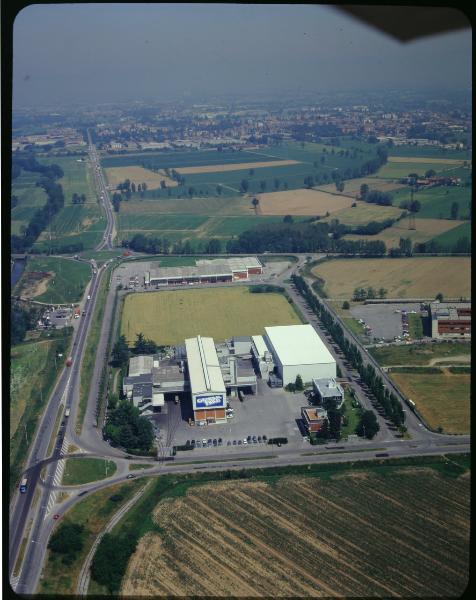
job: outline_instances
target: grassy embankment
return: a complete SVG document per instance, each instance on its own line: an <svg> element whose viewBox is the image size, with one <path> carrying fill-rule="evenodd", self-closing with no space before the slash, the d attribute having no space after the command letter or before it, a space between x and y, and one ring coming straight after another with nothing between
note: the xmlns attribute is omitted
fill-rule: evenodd
<svg viewBox="0 0 476 600"><path fill-rule="evenodd" d="M40 417L55 383L57 377L64 366L64 358L55 359L57 351L61 350L65 355L71 339L71 333L69 327L68 330L60 330L51 333L51 339L23 343L12 347L11 352L10 432L10 471L9 482L11 495L20 475Z"/></svg>

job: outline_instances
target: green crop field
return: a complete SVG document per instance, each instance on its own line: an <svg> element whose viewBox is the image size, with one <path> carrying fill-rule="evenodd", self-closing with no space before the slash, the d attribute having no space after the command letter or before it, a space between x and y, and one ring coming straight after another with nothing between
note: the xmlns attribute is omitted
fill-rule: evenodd
<svg viewBox="0 0 476 600"><path fill-rule="evenodd" d="M12 229L12 233L19 235L22 227L26 227L29 223L36 211L46 203L47 196L43 189L35 186L40 174L22 170L19 176L12 181L12 194L18 198L18 205L11 210Z"/></svg>
<svg viewBox="0 0 476 600"><path fill-rule="evenodd" d="M455 159L463 161L472 159L472 151L441 148L440 147L408 145L401 145L395 146L395 145L388 149L391 156L406 157L434 158L451 159Z"/></svg>
<svg viewBox="0 0 476 600"><path fill-rule="evenodd" d="M47 303L58 304L78 302L81 298L91 275L91 267L85 263L73 260L53 257L32 257L28 258L25 269L15 288L15 294L30 298ZM38 273L50 274L38 279Z"/></svg>
<svg viewBox="0 0 476 600"><path fill-rule="evenodd" d="M441 342L433 344L395 345L382 347L373 347L368 350L381 366L398 365L430 366L431 361L437 359L448 359L450 362L452 357L464 355L469 357L471 353L471 347L470 343L464 342Z"/></svg>
<svg viewBox="0 0 476 600"><path fill-rule="evenodd" d="M45 165L52 164L56 164L63 169L64 175L58 182L62 185L65 199L65 206L72 205L72 197L75 192L79 195L85 194L87 203L97 203L97 197L94 188L94 181L89 161L84 160L80 162L78 157L53 157L42 158L38 161Z"/></svg>
<svg viewBox="0 0 476 600"><path fill-rule="evenodd" d="M202 225L207 221L207 216L202 216L194 214L168 214L166 215L153 213L133 214L128 213L126 214L119 214L119 226L121 230L133 231L136 230L157 231L164 230L191 230L196 229Z"/></svg>
<svg viewBox="0 0 476 600"><path fill-rule="evenodd" d="M244 231L262 225L282 222L283 217L278 216L249 215L251 216L221 217L211 217L205 228L206 234L211 237L230 237L234 235L238 235Z"/></svg>
<svg viewBox="0 0 476 600"><path fill-rule="evenodd" d="M408 162L389 162L382 167L376 174L377 177L385 179L397 179L406 177L411 173L416 173L421 176L423 176L427 170L433 169L437 174L448 172L448 174L453 174L452 172L458 165L452 162L443 163L427 162L412 162L410 157Z"/></svg>
<svg viewBox="0 0 476 600"><path fill-rule="evenodd" d="M216 341L222 341L230 337L240 335L258 335L264 333L264 326L300 324L300 320L295 312L284 296L273 293L252 294L247 287L218 287L211 289L205 289L166 291L144 294L130 294L125 298L121 322L121 332L130 343L134 342L137 334L141 332L158 344L165 345L182 343L185 338L198 335L214 337Z"/></svg>
<svg viewBox="0 0 476 600"><path fill-rule="evenodd" d="M458 597L463 593L469 581L470 500L470 474L466 459L438 457L430 460L415 460L413 465L398 462L371 466L329 465L325 474L320 466L312 465L294 468L244 471L239 481L220 481L218 474L175 476L164 498L157 498L166 481L158 479L151 490L113 530L117 543L131 535L140 540L123 576L120 592L123 596L275 597ZM228 559L223 562L222 551Z"/></svg>
<svg viewBox="0 0 476 600"><path fill-rule="evenodd" d="M415 214L416 218L434 218L447 219L451 218L451 206L455 201L458 205L458 218L465 218L469 213L469 208L471 201L472 193L470 187L456 186L458 187L448 187L438 186L420 190L414 194L414 199L421 203L421 209ZM394 206L398 206L403 201L411 201L411 196L409 188L405 188L393 193L394 201Z"/></svg>
<svg viewBox="0 0 476 600"><path fill-rule="evenodd" d="M328 217L321 219L324 222L328 222L334 219L338 219L342 223L350 226L365 225L371 221L375 221L379 222L388 219L398 219L404 210L393 206L381 206L373 204L369 204L364 202L356 202L357 206L343 209L334 213Z"/></svg>
<svg viewBox="0 0 476 600"><path fill-rule="evenodd" d="M458 226L453 229L433 238L433 240L439 244L444 247L452 248L456 243L460 239L465 237L471 240L472 233L471 226L471 222L469 221Z"/></svg>
<svg viewBox="0 0 476 600"><path fill-rule="evenodd" d="M411 398L415 402L416 407L430 427L434 429L441 427L445 433L462 434L470 434L470 374L453 373L448 369L442 368L440 373L419 373L416 369L405 373L391 372L390 375L403 392L407 398Z"/></svg>

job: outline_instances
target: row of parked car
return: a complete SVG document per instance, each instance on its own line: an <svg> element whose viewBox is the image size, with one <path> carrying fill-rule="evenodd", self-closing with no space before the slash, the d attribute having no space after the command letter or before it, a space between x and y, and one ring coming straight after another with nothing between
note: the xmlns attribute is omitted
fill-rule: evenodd
<svg viewBox="0 0 476 600"><path fill-rule="evenodd" d="M209 438L208 440L205 438L201 440L187 440L185 445L194 448L201 448L223 446L224 444L222 438L214 439ZM267 443L268 439L266 435L260 436L250 435L245 438L236 440L228 440L226 443L227 446L233 446L242 445Z"/></svg>

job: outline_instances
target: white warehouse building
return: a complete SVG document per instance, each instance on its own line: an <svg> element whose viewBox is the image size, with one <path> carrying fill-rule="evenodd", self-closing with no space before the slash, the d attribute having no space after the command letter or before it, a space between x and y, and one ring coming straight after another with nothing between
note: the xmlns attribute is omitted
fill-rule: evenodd
<svg viewBox="0 0 476 600"><path fill-rule="evenodd" d="M290 383L294 383L297 375L301 376L304 383L310 382L314 379L331 379L336 377L336 362L316 331L309 323L305 325L277 326L265 327L265 340L272 353L275 365L284 387Z"/></svg>

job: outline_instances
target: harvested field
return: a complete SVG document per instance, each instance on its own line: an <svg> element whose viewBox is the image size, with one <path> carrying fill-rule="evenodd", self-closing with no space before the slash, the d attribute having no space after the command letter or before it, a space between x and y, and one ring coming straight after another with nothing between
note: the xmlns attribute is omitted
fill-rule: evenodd
<svg viewBox="0 0 476 600"><path fill-rule="evenodd" d="M258 195L260 211L264 215L296 215L323 216L327 212L332 213L350 207L353 201L352 199L312 189L297 189L277 192L265 193Z"/></svg>
<svg viewBox="0 0 476 600"><path fill-rule="evenodd" d="M166 176L164 171L155 172L140 166L126 166L124 167L111 167L105 169L106 174L109 184L115 188L121 183L128 179L137 185L139 184L146 183L148 189L155 189L160 188L161 181L165 181L168 188L169 187L177 186L177 182Z"/></svg>
<svg viewBox="0 0 476 600"><path fill-rule="evenodd" d="M140 331L160 345L183 343L184 338L198 335L214 337L218 342L237 335L255 335L264 333L264 326L275 325L300 324L300 320L284 296L276 293L270 294L265 293L253 294L245 287L218 287L213 289L163 291L145 294L129 294L125 299L121 323L121 332L131 344Z"/></svg>
<svg viewBox="0 0 476 600"><path fill-rule="evenodd" d="M409 218L404 218L396 223L392 226L375 235L357 235L351 234L344 236L345 239L356 240L363 240L365 239L369 241L380 240L385 242L387 249L398 247L400 238L410 238L413 243L422 243L451 230L461 225L462 221L437 219L415 219L415 225L416 229L412 230L409 229Z"/></svg>
<svg viewBox="0 0 476 600"><path fill-rule="evenodd" d="M381 206L358 201L356 201L356 206L345 208L335 213L330 217L321 220L325 222L333 219L337 219L342 223L348 225L365 225L372 221L383 221L390 218L397 219L402 213L402 209L391 206ZM375 236L376 240L379 236Z"/></svg>
<svg viewBox="0 0 476 600"><path fill-rule="evenodd" d="M439 158L416 157L404 156L388 156L388 162L399 163L416 163L443 164L458 165L462 165L464 161L463 159Z"/></svg>
<svg viewBox="0 0 476 600"><path fill-rule="evenodd" d="M334 183L318 187L319 191L320 190L340 195L341 194L345 196L359 196L361 184L368 184L370 191L392 192L390 191L406 187L408 186L402 184L370 177L364 177L345 181L345 185L343 193L338 192Z"/></svg>
<svg viewBox="0 0 476 600"><path fill-rule="evenodd" d="M277 161L254 162L230 164L212 165L181 167L177 167L175 170L179 173L184 175L191 174L196 174L218 172L224 172L248 169L255 169L265 167L277 167L298 164L300 161L292 160L275 160Z"/></svg>
<svg viewBox="0 0 476 600"><path fill-rule="evenodd" d="M355 288L359 287L379 289L381 286L388 290L387 298L434 298L439 291L448 298L470 297L470 281L471 257L413 257L415 258L349 259L340 259L327 261L313 268L313 273L325 280L324 288L329 297L348 299L352 296Z"/></svg>
<svg viewBox="0 0 476 600"><path fill-rule="evenodd" d="M402 372L391 372L390 376L401 389L407 397L414 401L417 409L429 425L434 429L442 427L444 433L463 434L470 434L470 374L452 373L447 369L443 368L441 374L436 373Z"/></svg>
<svg viewBox="0 0 476 600"><path fill-rule="evenodd" d="M130 560L121 591L123 596L275 597L380 597L459 596L467 585L469 564L470 480L464 477L451 478L430 468L402 467L380 472L368 470L355 477L355 471L327 478L295 476L282 477L272 485L262 481L221 482L194 487L183 497L164 500L157 505L153 516L161 532L149 532L140 541Z"/></svg>
<svg viewBox="0 0 476 600"><path fill-rule="evenodd" d="M44 294L48 288L48 284L55 274L53 272L37 271L30 271L24 273L21 280L21 287L19 292L22 298L31 299Z"/></svg>
<svg viewBox="0 0 476 600"><path fill-rule="evenodd" d="M436 159L424 159L408 157L396 157L398 160L388 162L380 168L376 175L378 178L391 179L396 179L406 177L411 173L416 173L422 177L428 169L433 169L439 174L448 170L448 174L463 164L463 161L456 161L453 159L444 160ZM438 160L437 163L432 161Z"/></svg>

